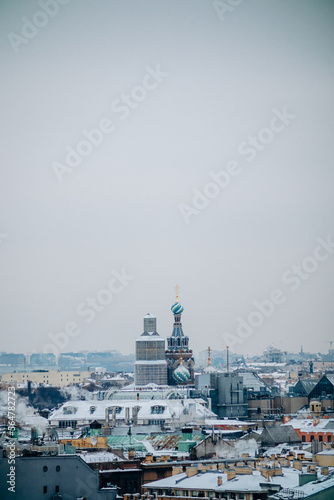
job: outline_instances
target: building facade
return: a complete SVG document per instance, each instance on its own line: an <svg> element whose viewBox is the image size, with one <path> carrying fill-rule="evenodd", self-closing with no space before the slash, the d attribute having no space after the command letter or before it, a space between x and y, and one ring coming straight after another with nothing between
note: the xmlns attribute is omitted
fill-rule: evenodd
<svg viewBox="0 0 334 500"><path fill-rule="evenodd" d="M144 318L144 332L136 341L135 381L135 386L141 386L153 383L160 385L167 385L167 364L165 356L165 340L156 332L156 318L152 315L148 313Z"/></svg>
<svg viewBox="0 0 334 500"><path fill-rule="evenodd" d="M30 382L58 387L63 387L82 383L91 376L91 372L87 371L70 371L48 370L37 370L35 371L24 371L20 372L6 373L1 376L1 381L3 382L15 384L19 383L21 384Z"/></svg>
<svg viewBox="0 0 334 500"><path fill-rule="evenodd" d="M15 498L22 500L69 499L76 499L80 498L106 500L116 500L117 492L117 488L103 485L103 479L98 471L91 469L79 456L73 455L64 455L62 456L42 456L30 457L16 456L15 461L15 484L14 488L15 492L8 490L9 484L6 480L0 481L0 499L5 500ZM9 469L8 459L5 457L0 457L0 476L4 478L8 477Z"/></svg>
<svg viewBox="0 0 334 500"><path fill-rule="evenodd" d="M246 418L248 414L247 411L247 392L244 388L243 379L238 373L219 373L217 379L217 411L219 418L234 417Z"/></svg>
<svg viewBox="0 0 334 500"><path fill-rule="evenodd" d="M135 399L115 400L68 401L59 408L55 409L48 417L49 425L54 426L60 429L66 429L71 426L74 429L89 425L96 421L101 424L108 427L136 425L173 425L182 426L190 422L194 422L203 425L210 419L215 419L216 415L210 410L203 405L193 399L184 398L182 399L159 399L139 400Z"/></svg>

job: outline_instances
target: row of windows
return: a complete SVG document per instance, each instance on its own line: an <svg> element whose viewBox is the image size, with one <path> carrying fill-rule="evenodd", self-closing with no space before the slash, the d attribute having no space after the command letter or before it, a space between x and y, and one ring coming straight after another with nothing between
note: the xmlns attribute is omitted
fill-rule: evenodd
<svg viewBox="0 0 334 500"><path fill-rule="evenodd" d="M112 414L114 410L115 412L115 414L119 414L121 413L123 408L121 407L110 407L109 409L108 407L109 415L111 412Z"/></svg>
<svg viewBox="0 0 334 500"><path fill-rule="evenodd" d="M165 424L165 420L148 420L148 425L159 425L163 426Z"/></svg>
<svg viewBox="0 0 334 500"><path fill-rule="evenodd" d="M59 421L59 428L65 428L69 427L76 428L77 424L77 421L67 421L63 420L65 421Z"/></svg>
<svg viewBox="0 0 334 500"><path fill-rule="evenodd" d="M137 373L141 375L148 375L153 374L153 375L157 374L157 375L161 374L165 374L167 372L167 368L166 364L158 365L154 366L148 364L146 365L138 366L137 364L136 369L136 373Z"/></svg>
<svg viewBox="0 0 334 500"><path fill-rule="evenodd" d="M200 498L207 497L212 498L216 495L214 491L192 490L175 490L175 496L192 497L196 497ZM174 496L174 492L170 491L172 489L166 490L159 489L157 492L159 496ZM232 492L226 493L228 492L222 492L220 498L227 499L228 495L231 500L236 498L236 493ZM238 496L239 500L245 500L245 493L239 493Z"/></svg>
<svg viewBox="0 0 334 500"><path fill-rule="evenodd" d="M322 439L325 437L325 438L327 437L327 442L330 443L332 442L332 435L328 434L327 436L320 435L319 436L311 435L310 436L310 440L311 442L315 440L316 439L318 439L319 442L326 442L326 439ZM306 435L303 434L302 437L302 442L306 442Z"/></svg>
<svg viewBox="0 0 334 500"><path fill-rule="evenodd" d="M164 412L166 408L164 406L156 405L157 406L152 406L151 409L151 414L160 414L164 413Z"/></svg>
<svg viewBox="0 0 334 500"><path fill-rule="evenodd" d="M31 376L32 375L26 374L22 374L22 378ZM80 377L80 374L73 374L73 377ZM49 375L43 375L43 378L49 378ZM61 381L63 381L63 377L61 374ZM66 375L66 378L69 379L69 375ZM13 375L11 375L11 378L13 378ZM65 375L64 376L65 378Z"/></svg>
<svg viewBox="0 0 334 500"><path fill-rule="evenodd" d="M44 494L48 493L48 489L47 485L44 485L43 488L43 494ZM55 493L59 493L60 490L59 485L56 485L55 488Z"/></svg>
<svg viewBox="0 0 334 500"><path fill-rule="evenodd" d="M48 471L48 467L46 466L47 465L43 466L43 472L47 472ZM56 467L56 471L59 472L61 468L60 467L58 464Z"/></svg>

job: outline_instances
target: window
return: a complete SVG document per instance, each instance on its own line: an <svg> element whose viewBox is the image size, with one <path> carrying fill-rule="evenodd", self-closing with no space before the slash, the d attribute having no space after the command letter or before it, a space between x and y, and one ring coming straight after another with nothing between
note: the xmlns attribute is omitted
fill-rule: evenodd
<svg viewBox="0 0 334 500"><path fill-rule="evenodd" d="M302 435L302 441L303 443L306 442L306 436L304 435Z"/></svg>
<svg viewBox="0 0 334 500"><path fill-rule="evenodd" d="M310 438L311 442L314 441L314 435L311 435Z"/></svg>
<svg viewBox="0 0 334 500"><path fill-rule="evenodd" d="M55 493L59 493L59 485L56 485L55 488Z"/></svg>
<svg viewBox="0 0 334 500"><path fill-rule="evenodd" d="M332 440L332 436L331 435L327 435L327 441L329 444Z"/></svg>
<svg viewBox="0 0 334 500"><path fill-rule="evenodd" d="M58 464L56 467L56 471L59 472L60 471L60 467Z"/></svg>
<svg viewBox="0 0 334 500"><path fill-rule="evenodd" d="M321 435L319 435L319 442L322 442L323 440L323 436Z"/></svg>
<svg viewBox="0 0 334 500"><path fill-rule="evenodd" d="M46 494L47 492L47 486L43 486L43 494Z"/></svg>
<svg viewBox="0 0 334 500"><path fill-rule="evenodd" d="M47 472L48 471L48 467L46 466L43 467L43 472Z"/></svg>
<svg viewBox="0 0 334 500"><path fill-rule="evenodd" d="M158 425L163 426L165 424L165 420L148 420L148 425Z"/></svg>
<svg viewBox="0 0 334 500"><path fill-rule="evenodd" d="M151 409L151 414L160 414L164 413L165 409L165 407L164 406L156 405L157 406L152 406Z"/></svg>
<svg viewBox="0 0 334 500"><path fill-rule="evenodd" d="M67 421L63 420L65 421L59 421L59 428L65 428L69 427L76 428L77 422L78 421Z"/></svg>

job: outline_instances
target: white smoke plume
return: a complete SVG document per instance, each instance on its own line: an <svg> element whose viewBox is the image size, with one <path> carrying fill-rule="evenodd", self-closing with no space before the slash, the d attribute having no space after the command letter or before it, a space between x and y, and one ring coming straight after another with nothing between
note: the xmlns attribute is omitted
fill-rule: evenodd
<svg viewBox="0 0 334 500"><path fill-rule="evenodd" d="M38 413L28 402L28 398L16 394L15 403L15 409L13 412L15 415L15 421L22 427L35 427L38 431L41 435L45 430L48 423L47 419L41 417ZM8 396L7 391L0 390L0 417L3 422L8 414Z"/></svg>
<svg viewBox="0 0 334 500"><path fill-rule="evenodd" d="M93 393L85 389L75 386L67 386L65 387L60 388L60 392L63 397L72 401L77 401L82 399L87 400L93 400Z"/></svg>
<svg viewBox="0 0 334 500"><path fill-rule="evenodd" d="M244 454L248 453L250 457L254 457L256 452L258 448L258 444L256 443L255 439L251 439L247 440L239 440L231 442L225 442L216 445L216 449L215 450L217 457L224 458L241 458L243 453Z"/></svg>

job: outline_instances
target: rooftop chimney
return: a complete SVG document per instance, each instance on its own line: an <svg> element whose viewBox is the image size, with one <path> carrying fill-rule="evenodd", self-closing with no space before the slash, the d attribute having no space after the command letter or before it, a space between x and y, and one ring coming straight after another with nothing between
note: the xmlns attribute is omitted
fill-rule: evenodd
<svg viewBox="0 0 334 500"><path fill-rule="evenodd" d="M192 467L191 466L186 468L186 473L187 477L191 477L197 474L198 472L198 468L196 466Z"/></svg>

